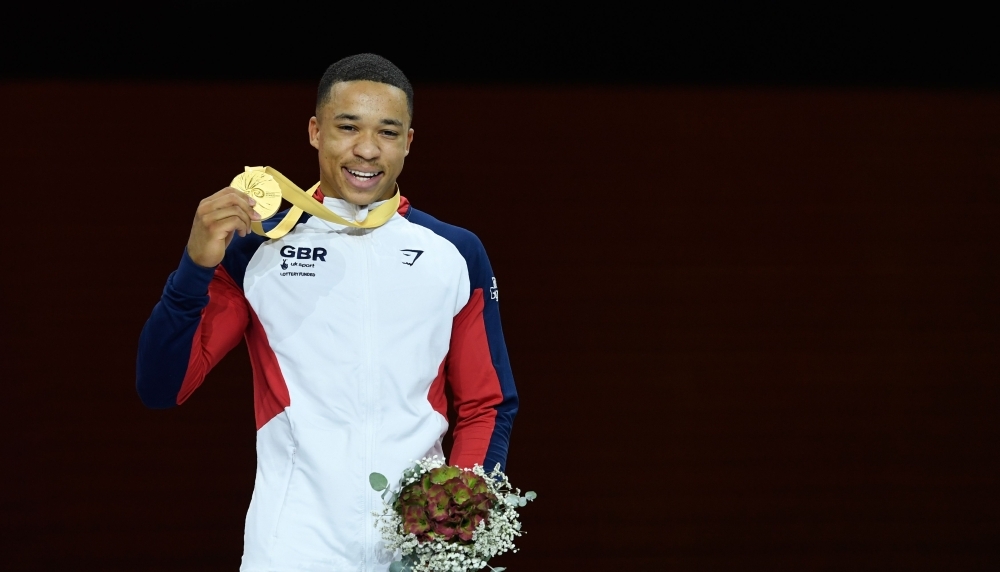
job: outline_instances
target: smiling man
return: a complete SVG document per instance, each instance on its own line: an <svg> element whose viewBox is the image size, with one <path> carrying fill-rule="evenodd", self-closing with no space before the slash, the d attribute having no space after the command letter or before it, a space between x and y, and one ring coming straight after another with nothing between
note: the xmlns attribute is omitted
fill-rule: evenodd
<svg viewBox="0 0 1000 572"><path fill-rule="evenodd" d="M378 472L396 479L415 459L442 453L442 439L450 429L454 440L448 463L465 467L505 465L509 436L518 403L500 325L496 282L481 242L470 232L438 221L399 198L399 210L380 226L363 230L304 215L289 233L274 241L250 232L252 222L260 220L249 196L229 186L201 201L178 269L172 273L140 337L136 387L145 405L164 409L185 402L226 353L245 338L252 363L258 458L254 493L247 513L242 571L385 571L391 556L382 549L372 516L382 501L369 485L368 474ZM315 116L309 120L309 141L318 150L320 185L314 198L345 219L361 223L380 204L397 196L396 182L412 144L413 90L405 76L387 59L364 53L332 64L320 82ZM447 413L450 404L457 418L450 428ZM272 229L280 217L264 222L264 230Z"/></svg>

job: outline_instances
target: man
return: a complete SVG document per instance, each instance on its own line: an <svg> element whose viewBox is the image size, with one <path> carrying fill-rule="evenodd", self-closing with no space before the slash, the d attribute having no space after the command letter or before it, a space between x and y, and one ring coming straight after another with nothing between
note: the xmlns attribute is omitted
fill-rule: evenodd
<svg viewBox="0 0 1000 572"><path fill-rule="evenodd" d="M225 354L245 337L253 367L258 460L254 493L247 513L242 571L385 570L388 562L371 515L382 503L369 484L369 473L378 472L394 479L416 459L442 453L441 442L449 427L445 386L450 388L456 413L450 464L462 466L505 464L509 434L518 403L500 325L496 284L484 248L475 236L410 207L406 198L383 226L363 230L304 215L290 233L272 241L249 231L258 218L249 196L229 186L200 202L184 255L143 330L138 352L137 389L146 406L165 409L184 402ZM369 53L339 60L326 71L320 83L315 116L309 120L309 139L319 156L320 186L314 198L344 219L361 223L371 210L396 195L396 182L412 142L413 90L404 74L389 61ZM264 230L272 229L281 216L264 222Z"/></svg>

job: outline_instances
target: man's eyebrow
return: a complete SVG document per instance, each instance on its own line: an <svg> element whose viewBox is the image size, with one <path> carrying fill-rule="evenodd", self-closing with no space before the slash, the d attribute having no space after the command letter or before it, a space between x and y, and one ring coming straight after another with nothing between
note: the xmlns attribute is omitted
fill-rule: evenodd
<svg viewBox="0 0 1000 572"><path fill-rule="evenodd" d="M357 115L346 113L339 113L333 119L340 119L352 121L360 121L361 117ZM405 125L399 120L390 118L386 118L381 120L381 125L391 125L401 127Z"/></svg>

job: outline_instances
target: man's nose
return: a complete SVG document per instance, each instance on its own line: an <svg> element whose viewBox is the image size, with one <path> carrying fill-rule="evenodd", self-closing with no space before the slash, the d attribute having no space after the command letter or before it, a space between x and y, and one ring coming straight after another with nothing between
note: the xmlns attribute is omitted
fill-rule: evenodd
<svg viewBox="0 0 1000 572"><path fill-rule="evenodd" d="M363 135L354 148L354 154L360 158L370 161L376 159L380 156L380 149L374 136L365 136Z"/></svg>

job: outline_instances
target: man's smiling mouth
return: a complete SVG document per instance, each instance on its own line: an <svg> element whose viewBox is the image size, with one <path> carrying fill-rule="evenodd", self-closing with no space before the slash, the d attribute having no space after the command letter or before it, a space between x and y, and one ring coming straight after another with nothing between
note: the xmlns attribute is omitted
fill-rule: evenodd
<svg viewBox="0 0 1000 572"><path fill-rule="evenodd" d="M347 169L350 173L359 178L364 179L369 179L374 177L382 173L382 171L370 172L355 170L351 169Z"/></svg>
<svg viewBox="0 0 1000 572"><path fill-rule="evenodd" d="M343 171L348 183L355 188L363 190L369 190L378 185L384 175L384 171L354 169L343 167Z"/></svg>

